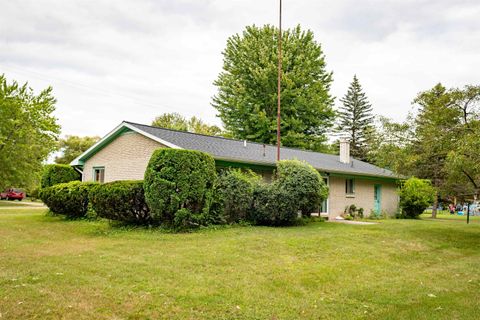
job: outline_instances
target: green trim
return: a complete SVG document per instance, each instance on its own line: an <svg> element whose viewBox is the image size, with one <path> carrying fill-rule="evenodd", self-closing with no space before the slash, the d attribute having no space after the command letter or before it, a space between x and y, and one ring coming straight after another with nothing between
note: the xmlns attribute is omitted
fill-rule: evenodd
<svg viewBox="0 0 480 320"><path fill-rule="evenodd" d="M126 127L123 127L117 131L109 137L106 139L102 141L93 149L87 154L86 154L78 161L81 166L83 166L84 165L86 160L90 158L101 150L109 144L114 140L120 136L125 134L129 132L133 132L134 131Z"/></svg>
<svg viewBox="0 0 480 320"><path fill-rule="evenodd" d="M394 183L402 179L398 178L371 176L361 175L337 173L327 173L329 172L325 173L331 177L351 178L356 179L371 180L375 181L392 182Z"/></svg>

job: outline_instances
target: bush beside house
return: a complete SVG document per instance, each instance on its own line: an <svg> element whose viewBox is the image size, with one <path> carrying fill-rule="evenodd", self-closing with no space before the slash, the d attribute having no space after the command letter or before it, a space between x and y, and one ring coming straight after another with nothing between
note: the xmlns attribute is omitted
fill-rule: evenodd
<svg viewBox="0 0 480 320"><path fill-rule="evenodd" d="M399 196L400 194L400 205L402 212L402 216L406 218L416 218L425 211L426 208L432 204L435 198L435 190L432 186L430 181L416 178L412 177L404 182L403 186L400 189Z"/></svg>
<svg viewBox="0 0 480 320"><path fill-rule="evenodd" d="M255 189L253 207L249 216L249 220L254 224L258 225L277 226L293 225L298 218L297 205L295 205L295 197L284 188L279 188L273 184L261 184Z"/></svg>
<svg viewBox="0 0 480 320"><path fill-rule="evenodd" d="M122 222L130 224L147 225L152 222L149 209L145 201L143 185L143 181L116 181L104 184L99 184L92 188L90 192L89 199L93 209L99 217Z"/></svg>
<svg viewBox="0 0 480 320"><path fill-rule="evenodd" d="M252 207L254 196L254 190L261 181L261 177L250 170L248 171L242 171L239 169L230 169L221 173L215 185L215 194L218 204L216 208L211 208L224 218L226 223L235 223L246 220L248 214Z"/></svg>
<svg viewBox="0 0 480 320"><path fill-rule="evenodd" d="M277 226L282 225L292 225L297 219L299 214L306 217L318 209L320 204L328 195L328 187L325 185L321 176L314 168L305 162L294 160L282 160L277 163L277 169L272 183L268 184L261 184L255 189L253 207L250 216L250 220L256 224Z"/></svg>
<svg viewBox="0 0 480 320"><path fill-rule="evenodd" d="M295 201L291 203L291 208L296 212L300 212L302 216L309 217L311 213L317 211L322 201L328 197L328 189L318 171L316 170L308 163L296 160L282 160L277 163L277 168L275 178L273 185L277 188L283 189L294 197Z"/></svg>
<svg viewBox="0 0 480 320"><path fill-rule="evenodd" d="M152 220L170 226L177 226L182 228L201 225L205 214L204 207L208 201L207 196L211 194L216 177L215 161L210 155L198 151L162 148L155 151L152 156L146 169L144 182L145 198L151 212Z"/></svg>
<svg viewBox="0 0 480 320"><path fill-rule="evenodd" d="M214 159L206 153L195 151L163 148L154 152L146 169L144 181L119 181L103 184L75 181L57 184L41 189L40 196L52 212L74 218L84 217L91 207L100 217L132 224L159 224L179 230L184 230L202 226L246 221L260 225L281 226L294 224L300 215L309 216L311 212L316 211L328 194L328 190L319 173L307 163L294 160L286 160L278 162L273 182L269 184L262 182L260 177L252 172L235 169L226 170L217 178Z"/></svg>
<svg viewBox="0 0 480 320"><path fill-rule="evenodd" d="M50 211L56 214L60 214L65 215L70 218L80 218L86 216L89 208L89 192L97 183L89 183L77 181L70 181L72 182L56 184L50 187L42 188L39 193L40 199L49 207Z"/></svg>
<svg viewBox="0 0 480 320"><path fill-rule="evenodd" d="M46 188L60 183L64 183L72 181L76 181L81 180L81 176L79 172L69 165L59 164L50 164L45 166L42 174L41 181L41 188Z"/></svg>

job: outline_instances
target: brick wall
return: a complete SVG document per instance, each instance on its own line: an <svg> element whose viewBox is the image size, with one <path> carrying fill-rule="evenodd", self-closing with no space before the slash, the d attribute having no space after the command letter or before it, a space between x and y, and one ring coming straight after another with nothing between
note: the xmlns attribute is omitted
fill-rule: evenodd
<svg viewBox="0 0 480 320"><path fill-rule="evenodd" d="M381 185L381 210L393 215L397 212L399 200L395 183L382 181L368 180L357 178L355 180L355 195L347 195L345 191L345 178L337 177L330 177L329 180L330 191L329 200L329 217L333 218L343 213L346 206L349 205L354 204L358 207L362 207L366 215L370 214L370 211L374 209L374 185L376 184Z"/></svg>
<svg viewBox="0 0 480 320"><path fill-rule="evenodd" d="M135 132L127 132L117 138L86 161L83 172L83 181L93 181L93 167L105 167L105 182L120 180L142 180L144 177L144 172L152 154L155 150L164 146L157 142Z"/></svg>

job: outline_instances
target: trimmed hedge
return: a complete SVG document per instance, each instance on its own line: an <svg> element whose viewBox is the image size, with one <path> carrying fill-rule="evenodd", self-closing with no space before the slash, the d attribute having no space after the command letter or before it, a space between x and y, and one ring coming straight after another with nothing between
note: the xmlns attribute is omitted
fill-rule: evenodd
<svg viewBox="0 0 480 320"><path fill-rule="evenodd" d="M226 222L233 223L241 221L246 219L248 212L251 208L253 203L254 189L261 182L261 177L251 171L244 172L238 169L231 169L223 172L219 177L215 187L215 191L217 195L219 204L217 210L222 212Z"/></svg>
<svg viewBox="0 0 480 320"><path fill-rule="evenodd" d="M151 215L154 221L167 225L174 225L175 216L178 212L179 216L185 217L190 215L197 219L202 213L207 200L207 196L211 193L216 177L215 163L213 158L209 155L203 152L188 150L162 148L155 151L150 160L145 173L144 186L146 202L151 210ZM178 211L182 209L188 210L189 214L184 210ZM197 221L194 223L202 223Z"/></svg>
<svg viewBox="0 0 480 320"><path fill-rule="evenodd" d="M131 224L142 224L140 225L150 224L152 219L147 205L145 201L143 186L143 181L118 181L97 185L91 190L89 198L93 209L99 217L123 222Z"/></svg>
<svg viewBox="0 0 480 320"><path fill-rule="evenodd" d="M433 203L435 198L435 190L431 184L430 180L425 180L412 177L405 181L399 192L400 198L400 206L402 209L402 216L405 218L416 218L425 211L425 209Z"/></svg>
<svg viewBox="0 0 480 320"><path fill-rule="evenodd" d="M74 181L66 183L62 183L46 188L41 189L39 193L41 199L49 208L53 213L65 215L70 218L80 218L86 216L88 211L89 197L89 192L97 183Z"/></svg>
<svg viewBox="0 0 480 320"><path fill-rule="evenodd" d="M328 197L328 188L325 184L319 172L306 162L295 160L282 160L277 163L277 168L274 182L273 183L276 187L284 190L293 196L295 200L290 205L295 212L300 211L303 216L310 216L310 214L318 209L322 201Z"/></svg>
<svg viewBox="0 0 480 320"><path fill-rule="evenodd" d="M248 220L257 225L280 226L293 225L298 218L298 213L292 205L295 201L295 196L283 188L279 188L274 184L260 184L255 188L254 195L253 207L248 217Z"/></svg>
<svg viewBox="0 0 480 320"><path fill-rule="evenodd" d="M294 224L300 212L304 216L308 216L318 208L320 204L328 195L328 188L325 184L320 174L311 166L305 162L294 160L282 160L277 163L277 170L272 184L261 184L255 189L254 196L253 206L249 215L249 220L255 224L277 226Z"/></svg>
<svg viewBox="0 0 480 320"><path fill-rule="evenodd" d="M60 183L64 183L72 181L76 181L81 180L81 176L79 172L78 172L72 167L68 165L60 164L50 164L45 166L42 174L41 181L41 188L47 188Z"/></svg>

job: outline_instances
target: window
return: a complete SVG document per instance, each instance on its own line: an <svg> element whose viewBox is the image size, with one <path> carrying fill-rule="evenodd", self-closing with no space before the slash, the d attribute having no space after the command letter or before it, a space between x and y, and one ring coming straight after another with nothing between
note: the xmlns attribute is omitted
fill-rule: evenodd
<svg viewBox="0 0 480 320"><path fill-rule="evenodd" d="M104 182L105 168L103 167L97 167L93 168L93 181L97 182L102 183Z"/></svg>
<svg viewBox="0 0 480 320"><path fill-rule="evenodd" d="M355 192L355 185L353 177L352 179L346 179L345 190L347 195L353 195Z"/></svg>
<svg viewBox="0 0 480 320"><path fill-rule="evenodd" d="M328 203L329 205L328 196L321 204L320 212L323 213L328 213ZM323 177L323 180L326 186L329 186L329 181L328 177Z"/></svg>

